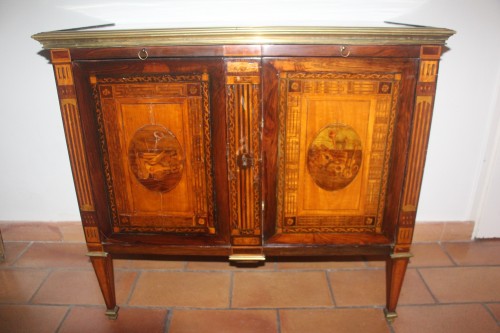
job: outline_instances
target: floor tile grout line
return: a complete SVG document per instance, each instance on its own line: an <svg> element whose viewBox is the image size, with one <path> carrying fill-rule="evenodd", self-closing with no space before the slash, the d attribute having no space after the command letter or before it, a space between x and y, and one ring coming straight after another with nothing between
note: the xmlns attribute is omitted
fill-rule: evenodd
<svg viewBox="0 0 500 333"><path fill-rule="evenodd" d="M273 311L277 309L281 310L300 311L324 311L349 310L372 309L383 311L385 305L363 305L341 306L336 307L332 306L316 306L280 307L246 307L238 308L216 307L193 307L146 305L135 305L131 306L121 306L121 308L130 309L156 310L183 311ZM460 302L430 303L399 304L397 308L409 307L407 308L418 307L436 307L462 305L479 305L498 304L498 302L482 301L466 302L468 301L462 301ZM105 309L104 305L98 304L64 304L42 303L37 304L15 303L1 303L0 306L23 306L44 307L48 306L53 307L79 307L92 308Z"/></svg>
<svg viewBox="0 0 500 333"><path fill-rule="evenodd" d="M497 319L494 314L492 310L490 308L487 303L482 303L482 305L491 317L497 324L499 327L500 325L500 320L497 320Z"/></svg>
<svg viewBox="0 0 500 333"><path fill-rule="evenodd" d="M51 240L35 240L31 239L19 240L5 240L4 238L4 244L7 243L31 243L50 244L75 244L86 245L86 242L78 241L71 241Z"/></svg>
<svg viewBox="0 0 500 333"><path fill-rule="evenodd" d="M438 244L441 249L445 254L451 261L454 265L455 266L460 267L458 266L463 266L461 265L455 261L455 260L448 251L445 244L441 242L438 243Z"/></svg>
<svg viewBox="0 0 500 333"><path fill-rule="evenodd" d="M29 242L27 246L25 247L23 251L21 251L18 255L8 266L12 267L16 265L16 264L21 258L32 246L34 242Z"/></svg>
<svg viewBox="0 0 500 333"><path fill-rule="evenodd" d="M136 289L136 287L140 278L142 275L143 271L142 270L138 270L135 278L130 288L130 290L127 298L125 302L126 305L130 305L129 304ZM116 285L116 282L115 283Z"/></svg>
<svg viewBox="0 0 500 333"><path fill-rule="evenodd" d="M232 272L261 272L272 273L277 271L267 270L262 270L242 269L243 270L235 269L189 269L191 270L187 270L184 272L191 273L195 272L208 273L218 273L225 272L223 273Z"/></svg>
<svg viewBox="0 0 500 333"><path fill-rule="evenodd" d="M418 275L422 281L425 287L430 294L435 303L438 304L440 303L437 297L435 296L427 282L421 272L420 269L416 269Z"/></svg>
<svg viewBox="0 0 500 333"><path fill-rule="evenodd" d="M282 272L290 273L303 272L324 272L322 271L331 272L337 272L358 271L364 271L362 270L370 271L385 270L385 268L383 267L372 267L366 266L368 267L344 268L308 268L302 269L298 268L290 269L281 269L277 271ZM268 271L258 271L261 272L270 272Z"/></svg>
<svg viewBox="0 0 500 333"><path fill-rule="evenodd" d="M325 271L334 272L356 271L369 270L369 271L384 270L384 267L361 267L359 268L306 268L302 269L298 268L290 269L264 270L242 269L192 269L184 270L181 268L163 269L147 268L146 270L153 272L161 272L165 273L172 272L201 273L227 273L231 272L238 273L270 273L283 272L288 273L311 272L321 272ZM117 271L139 271L144 269L142 268L121 268L119 267L114 269ZM434 268L436 266L427 266L430 268Z"/></svg>
<svg viewBox="0 0 500 333"><path fill-rule="evenodd" d="M62 271L66 272L85 271L90 271L94 272L95 271L91 268L93 267L88 268L82 267L60 267L38 266L28 266L22 267L19 266L15 267L0 267L0 271L4 270L5 271L36 271L34 270L40 271L44 271L58 272Z"/></svg>
<svg viewBox="0 0 500 333"><path fill-rule="evenodd" d="M170 329L170 328L174 314L174 309L170 308L166 308L167 314L164 323L165 327L164 328L164 333L169 333Z"/></svg>
<svg viewBox="0 0 500 333"><path fill-rule="evenodd" d="M75 305L70 305L72 306L68 306L68 308L65 314L59 324L55 331L55 333L59 333L61 329L62 328L64 323L67 319L68 318L71 311L73 310L74 306Z"/></svg>
<svg viewBox="0 0 500 333"><path fill-rule="evenodd" d="M445 223L442 223L441 231L439 237L438 242L442 242L445 230Z"/></svg>
<svg viewBox="0 0 500 333"><path fill-rule="evenodd" d="M228 308L231 309L233 308L233 301L234 283L234 272L231 271L230 273L229 290L228 294L229 301Z"/></svg>
<svg viewBox="0 0 500 333"><path fill-rule="evenodd" d="M325 274L331 299L334 307L337 307L337 304L333 290L333 287L329 272L328 270L325 270Z"/></svg>
<svg viewBox="0 0 500 333"><path fill-rule="evenodd" d="M433 303L429 303L421 304L417 303L413 304L402 304L398 305L398 309L401 308L406 308L427 307L431 308L436 307L446 307L453 306L474 305L486 306L489 304L496 304L499 302L481 301L461 301L459 302L451 302ZM493 318L495 318L494 315Z"/></svg>
<svg viewBox="0 0 500 333"><path fill-rule="evenodd" d="M120 308L131 309L156 310L181 311L273 311L277 310L298 311L324 311L349 310L372 309L383 311L385 305L363 305L341 306L336 307L332 306L316 306L280 307L246 307L238 308L216 307L193 307L146 305L134 305L130 306L126 305ZM18 306L41 307L57 307L62 308L67 307L76 308L74 307L93 308L105 310L104 304L68 304L42 303L28 304L24 302L16 303L9 302L7 303L0 303L0 306ZM477 305L486 306L489 304L499 304L499 302L481 301L473 301L469 302L465 301L459 302L431 303L400 304L397 308L431 307L453 306L462 305Z"/></svg>
<svg viewBox="0 0 500 333"><path fill-rule="evenodd" d="M380 304L376 305L361 305L339 306L308 306L286 307L238 307L234 308L220 307L210 307L176 306L140 305L124 306L124 308L137 309L153 309L189 311L273 311L277 309L283 310L300 311L340 310L373 309L383 311L385 305ZM432 307L443 306L466 305L500 304L500 302L480 301L473 301L469 302L465 301L459 302L427 303L400 304L397 308L404 307ZM74 304L36 304L33 306L70 306ZM87 307L102 307L100 304L78 304L78 306ZM1 305L23 305L21 304L11 304L10 303Z"/></svg>
<svg viewBox="0 0 500 333"><path fill-rule="evenodd" d="M177 268L169 269L158 269L150 268L146 269L142 268L115 268L114 271L127 272L144 272L167 273L182 273L184 272L189 273L193 271L185 271L182 269Z"/></svg>
<svg viewBox="0 0 500 333"><path fill-rule="evenodd" d="M135 306L127 306L127 308L154 309L168 309L184 311L273 311L277 309L284 310L297 310L302 311L309 310L313 311L320 310L336 310L359 309L376 309L383 311L385 305L364 305L342 306L334 307L336 306L307 306L285 307L236 307L232 308L222 307L204 307L182 306L175 306L141 305ZM434 305L435 304L429 303L427 304L409 304L404 306ZM100 305L92 304L94 305L80 305L83 306L95 307ZM473 303L463 303L466 304L478 304L478 301ZM447 306L451 304L443 304Z"/></svg>
<svg viewBox="0 0 500 333"><path fill-rule="evenodd" d="M448 269L455 270L465 268L471 269L476 268L490 268L488 269L495 268L500 268L500 265L496 264L466 264L468 265L447 266L441 266L443 265L435 266L424 266L412 267L408 267L408 269L420 269L431 270L444 269Z"/></svg>
<svg viewBox="0 0 500 333"><path fill-rule="evenodd" d="M53 271L52 269L48 269L47 272L46 276L45 276L40 284L37 288L33 293L30 298L26 303L28 305L32 305L34 304L33 301L41 289L48 280L51 275L52 275Z"/></svg>
<svg viewBox="0 0 500 333"><path fill-rule="evenodd" d="M280 308L276 308L276 321L277 329L277 333L281 333L282 329L281 331L281 310Z"/></svg>

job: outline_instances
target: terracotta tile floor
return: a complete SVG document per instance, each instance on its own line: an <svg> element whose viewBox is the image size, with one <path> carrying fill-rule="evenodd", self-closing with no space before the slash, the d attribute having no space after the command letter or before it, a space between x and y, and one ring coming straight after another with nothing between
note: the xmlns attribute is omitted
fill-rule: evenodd
<svg viewBox="0 0 500 333"><path fill-rule="evenodd" d="M0 264L0 333L10 332L130 332L191 333L256 332L260 333L387 332L391 333L420 332L500 332L500 241L469 241L473 223L418 224L412 251L415 255L409 267L398 307L399 318L392 324L383 319L384 290L384 262L356 260L296 262L283 260L270 260L263 266L255 268L240 268L231 266L223 260L183 260L157 261L115 260L115 274L117 297L120 308L118 321L110 321L105 317L102 297L86 253L82 231L78 223L0 223L0 228L5 242L6 260Z"/></svg>

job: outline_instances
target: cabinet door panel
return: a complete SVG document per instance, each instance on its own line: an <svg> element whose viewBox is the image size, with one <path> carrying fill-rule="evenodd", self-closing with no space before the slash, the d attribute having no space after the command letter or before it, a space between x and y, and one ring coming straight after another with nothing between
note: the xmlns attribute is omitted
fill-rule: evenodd
<svg viewBox="0 0 500 333"><path fill-rule="evenodd" d="M276 99L276 109L268 108L268 112L275 111L276 115L267 115L265 119L276 119L278 124L274 132L267 132L263 142L269 142L273 137L277 143L276 151L269 150L267 154L277 154L272 166L276 171L274 183L276 202L269 202L268 207L276 207L276 213L267 215L266 223L274 224L268 230L268 236L292 236L295 240L297 234L347 234L351 233L380 234L383 228L395 128L400 105L400 93L402 86L402 78L408 67L403 63L365 63L361 60L301 60L268 60L268 75L275 70L278 78L274 94L269 92L268 96ZM271 216L276 221L268 221Z"/></svg>
<svg viewBox="0 0 500 333"><path fill-rule="evenodd" d="M215 235L227 232L222 221L217 222L215 213L217 186L215 181L213 123L214 119L223 112L222 103L210 103L212 73L216 67L220 70L223 66L220 61L215 65L207 66L200 60L198 64L187 65L180 61L149 63L150 70L141 69L136 65L114 64L110 67L104 63L89 65L88 76L93 100L101 153L112 222L113 233L145 233L207 235ZM159 68L167 69L172 72L154 72ZM114 75L114 66L120 69L120 75ZM225 162L221 161L220 168L225 169Z"/></svg>

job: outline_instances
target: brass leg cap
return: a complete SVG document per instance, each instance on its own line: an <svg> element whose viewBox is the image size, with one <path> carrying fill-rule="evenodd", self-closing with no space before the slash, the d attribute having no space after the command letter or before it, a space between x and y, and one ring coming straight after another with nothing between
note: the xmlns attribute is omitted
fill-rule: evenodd
<svg viewBox="0 0 500 333"><path fill-rule="evenodd" d="M112 320L116 320L118 316L118 312L119 308L118 306L115 306L115 308L111 310L106 310L105 314L108 318L108 319Z"/></svg>
<svg viewBox="0 0 500 333"><path fill-rule="evenodd" d="M389 311L386 309L384 309L384 314L386 318L386 320L392 323L398 316L398 314L394 311Z"/></svg>

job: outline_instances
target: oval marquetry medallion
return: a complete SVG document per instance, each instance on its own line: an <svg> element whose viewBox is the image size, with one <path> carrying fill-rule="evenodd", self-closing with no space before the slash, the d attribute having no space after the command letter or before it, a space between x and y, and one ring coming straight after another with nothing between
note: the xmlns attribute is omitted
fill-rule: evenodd
<svg viewBox="0 0 500 333"><path fill-rule="evenodd" d="M181 146L174 134L165 127L160 125L146 125L137 130L134 134L130 142L128 153L130 166L133 173L139 182L148 189L153 191L166 192L171 191L179 182L182 176L184 165L184 154Z"/></svg>
<svg viewBox="0 0 500 333"><path fill-rule="evenodd" d="M333 191L342 189L349 185L355 178L361 168L362 158L362 151L361 140L359 136L353 128L344 124L330 124L323 128L315 137L309 147L307 154L307 165L309 173L316 184L323 189L329 191Z"/></svg>

